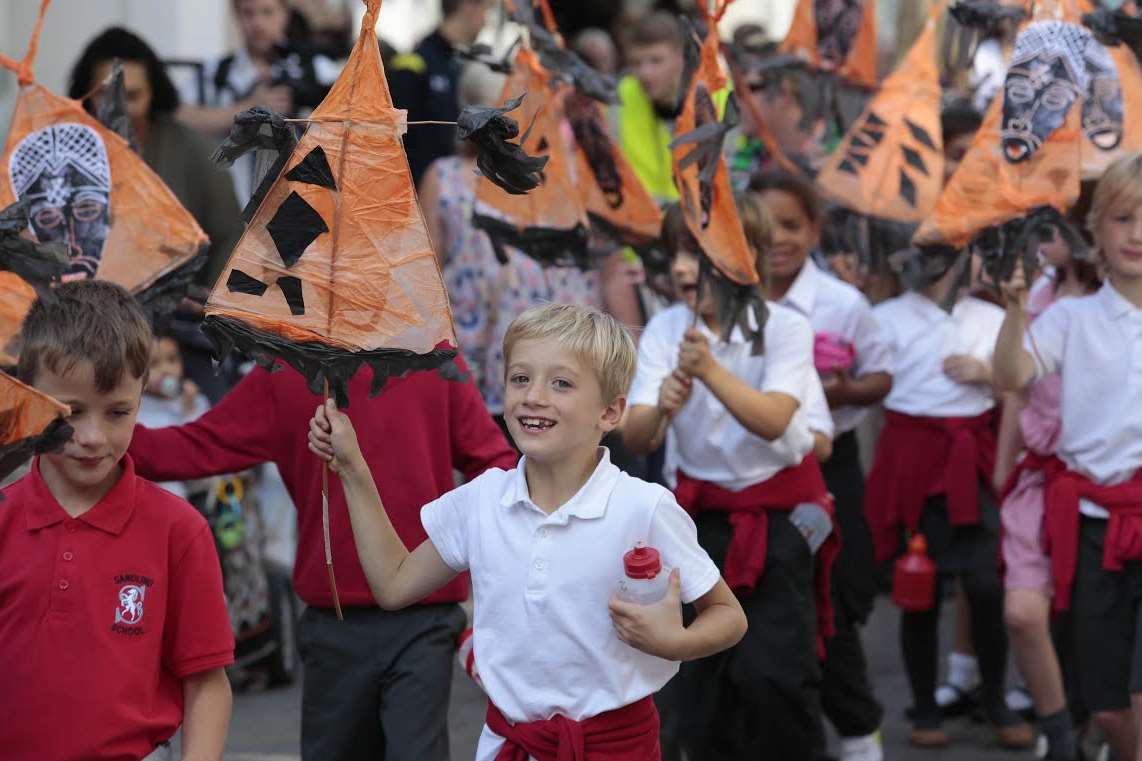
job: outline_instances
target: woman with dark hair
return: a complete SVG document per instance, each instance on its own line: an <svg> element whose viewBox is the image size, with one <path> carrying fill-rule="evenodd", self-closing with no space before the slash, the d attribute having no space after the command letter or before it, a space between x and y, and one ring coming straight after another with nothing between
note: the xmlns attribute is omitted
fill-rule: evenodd
<svg viewBox="0 0 1142 761"><path fill-rule="evenodd" d="M69 83L69 96L82 101L89 112L95 112L103 95L101 84L107 80L115 59L122 61L128 114L135 145L144 160L163 180L204 229L211 241L207 262L196 279L200 285L211 286L242 231L239 208L228 174L208 160L213 148L206 139L173 117L179 106L179 94L154 50L140 37L121 27L111 27L102 32L86 46L72 70Z"/></svg>

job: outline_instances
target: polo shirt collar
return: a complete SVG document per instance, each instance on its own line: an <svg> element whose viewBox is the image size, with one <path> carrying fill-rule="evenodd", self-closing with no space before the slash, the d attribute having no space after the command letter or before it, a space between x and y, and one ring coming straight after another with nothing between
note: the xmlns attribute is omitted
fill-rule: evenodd
<svg viewBox="0 0 1142 761"><path fill-rule="evenodd" d="M1138 309L1115 289L1108 278L1101 287L1098 293L1098 297L1109 318L1115 320L1125 317L1134 312L1142 312Z"/></svg>
<svg viewBox="0 0 1142 761"><path fill-rule="evenodd" d="M913 291L907 291L903 297L908 302L913 313L929 323L951 319L952 315L947 312L938 304L919 292ZM962 302L961 298L953 307L953 313L959 308Z"/></svg>
<svg viewBox="0 0 1142 761"><path fill-rule="evenodd" d="M786 293L779 303L794 309L806 317L810 316L813 312L821 273L814 261L809 256Z"/></svg>
<svg viewBox="0 0 1142 761"><path fill-rule="evenodd" d="M590 477L573 497L552 513L551 517L564 516L564 521L572 517L582 519L595 519L603 516L611 493L621 472L610 462L609 451L606 447L599 447L600 455L598 464ZM521 506L530 506L540 509L531 501L525 474L526 456L522 456L500 500L501 506L506 509Z"/></svg>
<svg viewBox="0 0 1142 761"><path fill-rule="evenodd" d="M133 513L136 478L133 462L128 454L120 461L123 471L118 481L102 499L76 519L113 535L120 534ZM68 514L47 487L40 474L40 458L35 458L28 477L26 524L29 530L41 529L69 518Z"/></svg>

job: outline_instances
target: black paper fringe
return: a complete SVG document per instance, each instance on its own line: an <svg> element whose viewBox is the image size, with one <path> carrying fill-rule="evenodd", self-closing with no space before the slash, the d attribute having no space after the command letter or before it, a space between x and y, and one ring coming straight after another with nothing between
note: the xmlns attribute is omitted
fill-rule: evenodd
<svg viewBox="0 0 1142 761"><path fill-rule="evenodd" d="M69 423L61 417L52 422L41 434L12 443L0 447L0 482L21 466L35 454L58 451L72 438L73 430Z"/></svg>
<svg viewBox="0 0 1142 761"><path fill-rule="evenodd" d="M500 219L475 212L472 218L473 226L487 232L498 260L502 264L507 264L509 260L505 247L510 246L533 258L543 266L576 267L585 272L594 268L588 246L588 229L581 223L570 229L558 229L538 227L528 227L521 231L515 226Z"/></svg>
<svg viewBox="0 0 1142 761"><path fill-rule="evenodd" d="M768 316L768 307L758 286L739 284L723 276L704 253L699 260L699 278L697 291L700 299L706 288L712 295L716 306L718 322L721 327L721 341L728 342L731 338L735 327L740 329L745 340L751 344L751 355L761 355L764 351L764 331Z"/></svg>
<svg viewBox="0 0 1142 761"><path fill-rule="evenodd" d="M284 361L304 376L311 393L322 396L327 381L338 406L343 408L349 405L347 384L365 364L374 370L370 397L381 391L388 378L401 376L410 371L434 370L447 380L462 381L468 379L455 362L457 350L436 348L425 354L396 349L351 352L319 342L295 343L274 334L254 328L237 319L227 317L207 316L200 327L213 344L215 357L219 362L236 349L249 356L262 367L271 370L278 359Z"/></svg>

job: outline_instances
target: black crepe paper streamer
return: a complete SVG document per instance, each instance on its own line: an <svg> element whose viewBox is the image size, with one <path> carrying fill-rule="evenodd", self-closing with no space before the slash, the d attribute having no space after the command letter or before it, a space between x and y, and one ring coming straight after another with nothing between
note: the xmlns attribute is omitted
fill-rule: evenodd
<svg viewBox="0 0 1142 761"><path fill-rule="evenodd" d="M338 189L325 153L321 146L317 146L308 153L305 158L290 170L286 176L287 180L320 186L333 190Z"/></svg>
<svg viewBox="0 0 1142 761"><path fill-rule="evenodd" d="M29 202L24 198L0 211L0 270L13 272L38 290L48 287L51 282L60 278L70 267L69 253L65 245L58 243L39 243L20 234L28 227Z"/></svg>
<svg viewBox="0 0 1142 761"><path fill-rule="evenodd" d="M183 299L198 273L206 263L208 246L203 245L197 253L183 264L157 279L150 285L134 294L136 299L151 316L168 313L175 310Z"/></svg>
<svg viewBox="0 0 1142 761"><path fill-rule="evenodd" d="M708 290L712 295L721 331L720 339L729 343L735 327L740 329L742 335L751 347L751 355L761 355L764 351L764 330L768 317L768 308L757 285L745 285L737 283L724 276L704 252L699 261L698 294ZM751 325L750 314L757 326Z"/></svg>
<svg viewBox="0 0 1142 761"><path fill-rule="evenodd" d="M268 288L267 284L237 269L232 269L227 281L227 287L230 292L239 293L261 297Z"/></svg>
<svg viewBox="0 0 1142 761"><path fill-rule="evenodd" d="M509 262L506 247L513 247L534 259L543 266L576 267L583 271L590 271L594 266L588 246L588 230L581 222L571 229L561 229L538 227L528 227L521 230L514 225L492 216L476 213L472 217L473 226L488 233L494 252L502 265Z"/></svg>
<svg viewBox="0 0 1142 761"><path fill-rule="evenodd" d="M236 114L230 132L211 157L214 162L228 167L232 166L235 160L248 152L257 150L272 151L276 156L274 162L262 178L242 213L243 220L248 224L275 180L280 175L297 143L297 138L293 129L283 116L260 106Z"/></svg>
<svg viewBox="0 0 1142 761"><path fill-rule="evenodd" d="M347 407L349 403L347 384L363 366L368 365L374 373L369 396L374 396L381 391L388 378L402 376L408 372L434 370L445 380L468 381L469 375L461 372L455 361L457 351L453 349L436 348L425 354L399 349L349 351L318 342L296 343L269 332L257 329L233 318L210 315L202 322L202 331L211 340L216 360L221 361L233 351L240 351L268 370L273 370L278 359L285 362L304 376L310 391L316 395L323 395L326 381L338 407Z"/></svg>
<svg viewBox="0 0 1142 761"><path fill-rule="evenodd" d="M322 234L328 232L329 228L319 213L295 191L283 201L266 227L286 267L292 267L300 258L308 246Z"/></svg>
<svg viewBox="0 0 1142 761"><path fill-rule="evenodd" d="M543 178L541 173L548 160L548 156L529 156L518 143L507 142L519 136L519 123L505 114L520 107L525 95L521 95L500 107L467 107L462 110L457 120L459 139L470 141L476 148L477 154L476 161L479 171L492 182L510 194L522 195L538 186ZM528 139L526 134L520 140L520 144Z"/></svg>
<svg viewBox="0 0 1142 761"><path fill-rule="evenodd" d="M1142 18L1131 16L1120 10L1114 11L1107 9L1101 9L1093 13L1083 15L1083 22L1094 34L1103 45L1116 46L1124 42L1132 51L1142 61Z"/></svg>
<svg viewBox="0 0 1142 761"><path fill-rule="evenodd" d="M63 417L55 419L41 434L0 447L0 482L21 466L35 454L59 451L72 438L73 429Z"/></svg>
<svg viewBox="0 0 1142 761"><path fill-rule="evenodd" d="M138 146L131 125L127 105L127 97L122 62L116 58L113 62L109 86L103 91L96 117L103 126L123 139L138 153Z"/></svg>
<svg viewBox="0 0 1142 761"><path fill-rule="evenodd" d="M302 282L299 278L292 276L284 276L277 279L277 284L280 288L290 309L292 315L297 316L304 315L305 311Z"/></svg>
<svg viewBox="0 0 1142 761"><path fill-rule="evenodd" d="M517 40L508 51L507 55L501 58L495 58L493 49L488 45L481 43L474 44L467 49L456 48L453 52L456 57L462 60L482 64L492 71L506 75L510 75L513 69L512 62L512 55L521 41Z"/></svg>

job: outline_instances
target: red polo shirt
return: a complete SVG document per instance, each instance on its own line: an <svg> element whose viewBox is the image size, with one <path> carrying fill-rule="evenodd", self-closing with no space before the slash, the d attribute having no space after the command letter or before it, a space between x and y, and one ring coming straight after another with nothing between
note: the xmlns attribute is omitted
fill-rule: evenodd
<svg viewBox="0 0 1142 761"><path fill-rule="evenodd" d="M182 678L232 663L234 644L213 537L205 520L188 503L136 476L131 457L125 457L122 477L102 500L78 518L71 518L54 498L40 476L38 459L29 474L0 493L0 757L10 761L92 761L142 758L177 731L183 715Z"/></svg>
<svg viewBox="0 0 1142 761"><path fill-rule="evenodd" d="M275 462L298 513L298 544L293 580L298 595L309 605L327 608L333 606L325 564L321 510L322 462L307 449L308 424L322 398L310 392L303 375L282 364L273 373L257 367L207 413L188 425L154 429L137 426L130 450L140 474L156 481L186 480L241 471L264 462ZM455 487L453 468L459 469L469 480L491 467L513 469L519 459L488 412L474 383L445 380L434 372L414 372L388 380L379 394L371 396L372 370L363 367L348 383L349 406L346 411L354 425L360 446L396 532L410 550L428 539L420 520L421 508ZM340 479L329 474L330 528L333 562L342 606L376 606L357 554ZM421 602L436 603L463 601L468 595L468 576L463 574ZM467 371L462 359L456 358L461 370Z"/></svg>

